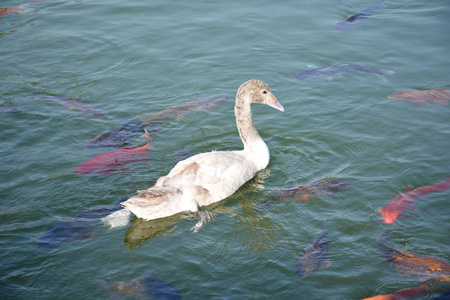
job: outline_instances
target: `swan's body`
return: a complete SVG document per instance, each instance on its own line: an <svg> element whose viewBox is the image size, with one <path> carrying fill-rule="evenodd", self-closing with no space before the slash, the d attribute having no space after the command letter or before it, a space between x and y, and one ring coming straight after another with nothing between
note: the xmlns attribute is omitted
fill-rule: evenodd
<svg viewBox="0 0 450 300"><path fill-rule="evenodd" d="M146 190L138 191L138 195L133 197L121 204L138 217L149 220L165 217L184 211L196 212L200 206L205 206L230 196L246 182L255 176L257 172L263 169L268 165L270 157L269 151L253 124L250 103L261 103L269 105L282 111L284 110L266 84L258 80L250 80L242 85L237 92L235 110L236 122L245 149L237 151L216 151L198 154L182 161L178 162L168 175L159 178L154 186Z"/></svg>

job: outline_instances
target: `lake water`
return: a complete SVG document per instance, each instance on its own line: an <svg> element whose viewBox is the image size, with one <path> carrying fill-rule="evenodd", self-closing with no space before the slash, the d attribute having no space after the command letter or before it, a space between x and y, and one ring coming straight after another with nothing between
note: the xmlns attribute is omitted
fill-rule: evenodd
<svg viewBox="0 0 450 300"><path fill-rule="evenodd" d="M341 33L333 30L337 22L379 3L371 1L150 1L48 0L32 4L14 0L3 0L0 8L22 7L21 11L0 17L0 69L1 141L0 222L1 249L0 294L1 299L108 299L115 296L104 286L115 281L130 282L148 274L173 285L185 299L360 299L420 285L420 278L400 276L380 255L375 245L375 236L386 230L396 245L409 251L448 260L450 251L450 191L429 194L416 201L419 211L408 211L392 225L385 224L377 210L408 188L432 185L450 177L450 106L431 102L427 107L386 97L394 92L417 89L450 89L450 3L446 0L416 1L392 1L383 9L377 10L358 27ZM197 216L189 213L149 222L132 217L130 225L111 229L96 221L84 236L49 247L38 246L48 228L97 206L113 204L153 185L158 177L166 174L184 153L239 149L242 145L235 126L232 101L227 101L213 109L190 111L184 118L168 121L151 134L153 142L146 161L137 162L109 176L77 174L72 170L84 161L113 148L85 148L87 141L138 116L157 112L186 101L217 95L234 96L239 85L253 77L267 82L285 109L284 113L259 105L252 106L255 124L271 151L270 165L231 197L206 209L214 216L196 234L190 229L198 222ZM306 202L287 200L271 204L261 210L262 201L283 187L322 180L349 180L355 184L338 194L313 196ZM328 231L330 266L310 273L304 278L297 277L294 261L319 236L322 228ZM396 72L383 77L364 72L347 72L325 80L314 78L299 81L293 77L304 70L347 63L358 64ZM65 109L62 104L35 97L35 93L76 99L103 109L109 116L100 118ZM131 135L130 146L145 145L140 133ZM443 292L450 287L440 284L435 293Z"/></svg>

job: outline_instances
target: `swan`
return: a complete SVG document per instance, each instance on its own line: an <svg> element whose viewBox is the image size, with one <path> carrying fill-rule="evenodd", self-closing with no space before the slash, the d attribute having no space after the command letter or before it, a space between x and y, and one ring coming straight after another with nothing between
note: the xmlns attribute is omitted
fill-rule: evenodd
<svg viewBox="0 0 450 300"><path fill-rule="evenodd" d="M253 79L241 85L237 91L235 107L235 114L237 127L244 146L244 150L232 151L214 151L195 155L177 163L168 175L159 178L154 186L148 189L136 191L138 194L121 203L124 208L140 218L147 220L151 220L165 217L185 211L197 212L199 207L208 205L226 198L230 196L249 180L253 178L257 172L263 169L268 165L270 157L269 149L255 128L252 117L251 103L263 103L284 112L283 107L272 93L267 84L259 80Z"/></svg>

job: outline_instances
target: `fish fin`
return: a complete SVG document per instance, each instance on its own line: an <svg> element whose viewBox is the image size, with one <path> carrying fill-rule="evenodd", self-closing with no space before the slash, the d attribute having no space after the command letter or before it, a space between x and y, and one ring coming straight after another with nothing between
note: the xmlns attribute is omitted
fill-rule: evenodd
<svg viewBox="0 0 450 300"><path fill-rule="evenodd" d="M413 211L418 212L419 210L414 204L410 203L408 203L406 207L407 209Z"/></svg>
<svg viewBox="0 0 450 300"><path fill-rule="evenodd" d="M441 100L434 100L433 102L438 104L447 105L449 104L448 100L444 100L445 99Z"/></svg>
<svg viewBox="0 0 450 300"><path fill-rule="evenodd" d="M420 106L428 106L429 104L427 101L423 100L410 100L411 102L416 104Z"/></svg>
<svg viewBox="0 0 450 300"><path fill-rule="evenodd" d="M405 191L405 192L409 192L413 190L413 188L409 187L411 188L407 188Z"/></svg>

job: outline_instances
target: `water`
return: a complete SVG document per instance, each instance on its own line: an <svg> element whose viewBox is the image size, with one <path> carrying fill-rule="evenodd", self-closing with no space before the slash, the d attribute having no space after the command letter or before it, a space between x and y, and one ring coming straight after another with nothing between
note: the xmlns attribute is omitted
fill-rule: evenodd
<svg viewBox="0 0 450 300"><path fill-rule="evenodd" d="M407 211L406 217L386 226L376 210L409 187L432 185L450 176L450 138L449 107L433 103L424 107L386 97L397 91L416 89L450 89L450 38L448 34L450 5L447 0L391 2L386 8L376 12L357 28L338 33L333 31L334 24L378 3L371 1L285 1L209 2L75 1L49 0L34 4L5 0L1 6L11 8L25 3L23 10L0 18L1 59L0 84L2 106L14 105L19 113L0 112L2 173L0 185L1 247L0 295L2 299L107 299L112 296L104 285L116 281L131 282L148 274L174 285L185 299L359 299L421 285L418 278L401 278L380 256L373 241L379 232L387 231L397 245L413 252L449 259L449 192L430 194L417 201L418 212ZM174 105L201 97L226 94L233 96L240 84L253 77L267 82L285 109L285 113L254 105L254 122L272 153L269 167L230 198L207 209L215 216L194 235L191 230L197 221L196 215L186 214L151 222L135 219L126 227L110 229L98 223L88 228L93 232L86 240L66 242L51 248L38 247L39 241L49 227L97 206L112 204L150 186L179 160L179 151L195 153L216 149L229 150L241 147L232 112L232 100L211 110L189 112L183 120L167 122L159 131L151 133L153 142L148 161L131 164L128 169L110 176L74 174L73 167L108 149L85 149L86 141L139 115L160 111ZM269 205L262 213L258 204L282 187L323 179L352 180L355 185L330 197L325 195L312 198L306 202L286 201ZM294 261L318 236L323 228L329 232L328 257L332 266L312 272L305 278L297 277ZM318 68L345 63L355 63L396 72L381 78L371 73L344 73L330 80L297 80L292 77L310 67ZM34 93L73 98L100 107L109 114L104 119L65 110L62 104L35 98ZM144 145L140 134L133 136L131 145Z"/></svg>

